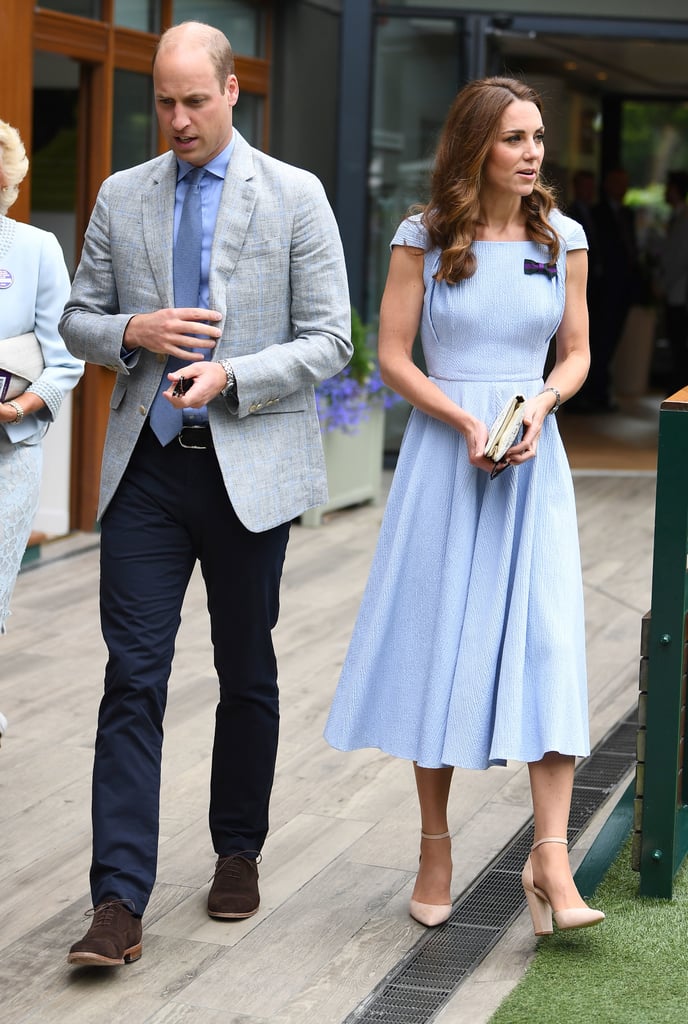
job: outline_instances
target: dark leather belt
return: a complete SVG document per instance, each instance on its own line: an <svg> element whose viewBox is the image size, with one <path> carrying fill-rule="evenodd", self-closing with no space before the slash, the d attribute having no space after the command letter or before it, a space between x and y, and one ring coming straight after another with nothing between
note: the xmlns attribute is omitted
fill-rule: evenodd
<svg viewBox="0 0 688 1024"><path fill-rule="evenodd" d="M178 442L182 448L193 450L205 450L213 448L213 444L211 432L209 426L184 426L177 437Z"/></svg>

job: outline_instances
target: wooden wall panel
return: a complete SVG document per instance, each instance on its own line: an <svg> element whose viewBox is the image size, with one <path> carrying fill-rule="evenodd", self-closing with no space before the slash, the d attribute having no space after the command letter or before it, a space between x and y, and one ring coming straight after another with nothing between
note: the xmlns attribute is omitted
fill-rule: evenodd
<svg viewBox="0 0 688 1024"><path fill-rule="evenodd" d="M148 75L152 74L152 63L153 55L158 38L157 36L128 29L115 27L114 32L114 62L116 67L121 68Z"/></svg>
<svg viewBox="0 0 688 1024"><path fill-rule="evenodd" d="M0 118L10 123L21 133L28 155L31 151L32 131L33 53L32 35L34 14L33 5L25 0L3 0L2 25L0 32L0 95L2 99L0 109ZM30 180L27 178L11 211L12 218L27 222L30 214Z"/></svg>
<svg viewBox="0 0 688 1024"><path fill-rule="evenodd" d="M35 13L34 34L34 42L35 48L61 54L77 60L97 62L105 60L108 50L109 26L91 19L40 9Z"/></svg>

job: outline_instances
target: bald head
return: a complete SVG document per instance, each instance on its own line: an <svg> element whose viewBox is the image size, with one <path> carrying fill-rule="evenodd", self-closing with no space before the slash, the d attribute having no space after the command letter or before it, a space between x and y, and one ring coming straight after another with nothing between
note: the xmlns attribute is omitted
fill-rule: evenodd
<svg viewBox="0 0 688 1024"><path fill-rule="evenodd" d="M235 74L234 55L228 39L221 31L205 23L193 21L188 21L172 27L162 34L154 52L153 61L153 71L160 54L168 54L178 49L188 50L199 49L206 53L212 63L222 94L224 91L228 76Z"/></svg>
<svg viewBox="0 0 688 1024"><path fill-rule="evenodd" d="M236 76L231 70L233 63L231 47L223 33L203 23L189 22L173 27L162 36L154 57L153 74L156 109L161 130L177 157L196 166L204 166L218 155L229 143L233 134L232 113L239 96L239 88Z"/></svg>

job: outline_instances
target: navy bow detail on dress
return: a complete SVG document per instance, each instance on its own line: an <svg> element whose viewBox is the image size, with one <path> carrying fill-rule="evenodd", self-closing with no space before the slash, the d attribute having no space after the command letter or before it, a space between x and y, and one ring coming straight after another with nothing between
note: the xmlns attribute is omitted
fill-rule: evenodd
<svg viewBox="0 0 688 1024"><path fill-rule="evenodd" d="M538 273L542 273L551 278L557 277L557 270L556 263L552 263L546 264L528 259L524 259L524 273L528 275Z"/></svg>

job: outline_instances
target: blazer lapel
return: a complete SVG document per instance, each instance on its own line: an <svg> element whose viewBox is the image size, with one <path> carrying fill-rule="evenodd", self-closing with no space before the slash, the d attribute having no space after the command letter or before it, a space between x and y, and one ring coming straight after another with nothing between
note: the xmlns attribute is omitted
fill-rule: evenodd
<svg viewBox="0 0 688 1024"><path fill-rule="evenodd" d="M151 181L149 189L142 196L142 220L143 236L152 272L161 301L161 308L174 308L174 293L172 272L174 236L174 211L177 169L177 163L174 154L170 153Z"/></svg>
<svg viewBox="0 0 688 1024"><path fill-rule="evenodd" d="M210 264L209 284L210 294L210 307L226 317L228 286L247 234L256 200L256 185L254 181L254 167L250 148L241 135L234 129L236 136L235 146L227 171L215 228Z"/></svg>

